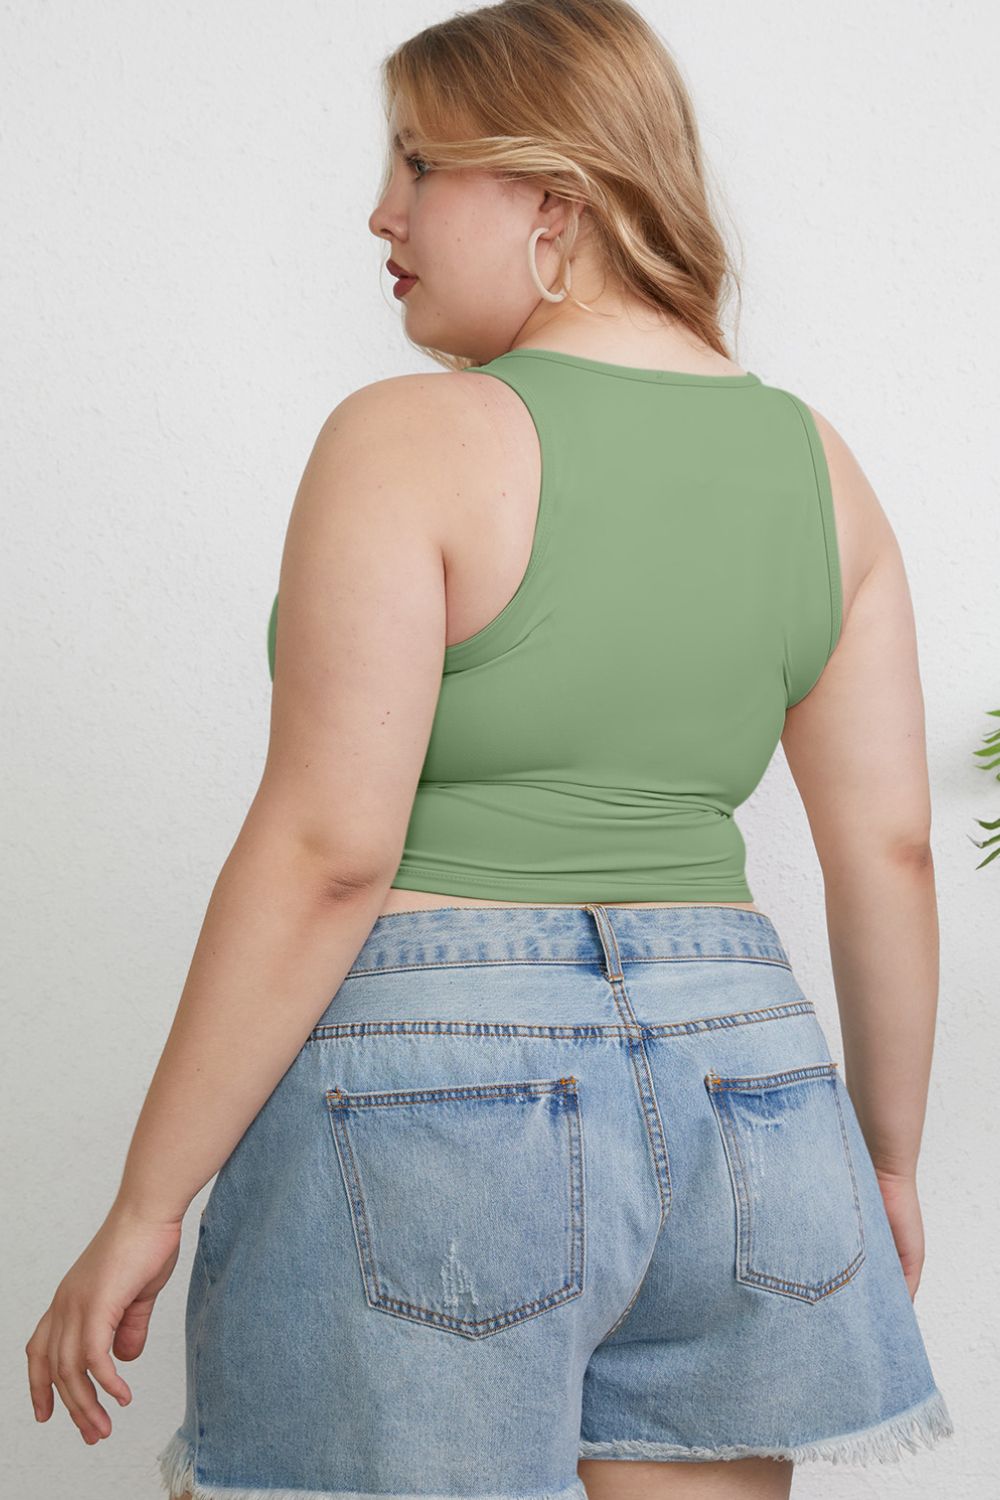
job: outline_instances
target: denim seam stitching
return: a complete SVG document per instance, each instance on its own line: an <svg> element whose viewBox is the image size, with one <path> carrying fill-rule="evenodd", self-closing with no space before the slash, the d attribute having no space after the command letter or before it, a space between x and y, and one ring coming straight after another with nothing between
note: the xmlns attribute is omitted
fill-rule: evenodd
<svg viewBox="0 0 1000 1500"><path fill-rule="evenodd" d="M455 1019L444 1021L360 1021L318 1024L306 1039L306 1043L351 1039L371 1035L403 1035L436 1037L442 1035L474 1035L495 1038L581 1039L590 1036L632 1035L636 1029L629 1023L589 1023L582 1025L551 1025L524 1023L493 1023ZM694 1018L676 1022L649 1023L639 1028L647 1035L663 1038L688 1035L704 1031L816 1013L814 1004L808 1000L746 1012L726 1013L717 1017Z"/></svg>
<svg viewBox="0 0 1000 1500"><path fill-rule="evenodd" d="M655 1182L660 1203L659 1221L651 1250L642 1274L628 1302L618 1318L601 1338L600 1343L605 1342L624 1322L638 1298L654 1256L672 1201L672 1189L667 1145L649 1067L649 1059L645 1048L643 1027L636 1017L629 1000L614 927L603 907L591 908L601 936L602 946L607 952L598 911L602 915L608 931L616 962L616 972L605 974L611 986L613 1001L619 1014L625 1014L632 1019L624 1028L642 1110L643 1120L653 1157ZM638 1055L643 1063L662 1153L663 1175L660 1170L661 1155L651 1126L646 1096L638 1072Z"/></svg>
<svg viewBox="0 0 1000 1500"><path fill-rule="evenodd" d="M344 983L352 979L435 969L514 967L529 967L589 966L594 964L593 957L575 958L566 956L552 959L516 958L418 961L361 968L353 967L345 976ZM790 960L775 954L701 953L668 955L643 954L629 957L626 961L630 963L668 963L692 961L728 961L767 964L790 969Z"/></svg>
<svg viewBox="0 0 1000 1500"><path fill-rule="evenodd" d="M627 990L616 933L605 906L595 902L590 908L597 922L605 952L613 954L614 971L606 974L617 1011L628 1018L627 1032L629 1053L653 1159L656 1183L661 1205L660 1230L669 1212L673 1197L667 1145L645 1046L643 1028L633 1011Z"/></svg>
<svg viewBox="0 0 1000 1500"><path fill-rule="evenodd" d="M404 1104L437 1103L455 1099L485 1100L510 1098L512 1094L539 1097L565 1089L576 1081L571 1075L557 1080L499 1080L489 1084L445 1085L438 1087L385 1091L347 1092L336 1087L325 1091L330 1109L373 1108Z"/></svg>
<svg viewBox="0 0 1000 1500"><path fill-rule="evenodd" d="M200 1384L198 1376L202 1355L203 1339L212 1290L215 1283L204 1246L205 1235L200 1232L196 1252L201 1255L202 1267L207 1284L196 1332L193 1363L194 1397L193 1405L194 1431L191 1438L192 1458L192 1477L196 1485L202 1476L199 1472L199 1459L202 1446L203 1430L202 1415L199 1405L199 1392ZM204 1228L200 1220L198 1229Z"/></svg>

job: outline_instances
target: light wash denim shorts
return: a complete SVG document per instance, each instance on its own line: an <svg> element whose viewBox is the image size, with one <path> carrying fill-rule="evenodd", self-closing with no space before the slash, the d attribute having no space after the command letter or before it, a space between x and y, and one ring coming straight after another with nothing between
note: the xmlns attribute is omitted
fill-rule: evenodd
<svg viewBox="0 0 1000 1500"><path fill-rule="evenodd" d="M215 1179L201 1219L186 1308L186 1412L156 1463L169 1494L211 1500L359 1500L382 1496L459 1500L585 1500L579 1458L697 1462L751 1456L871 1464L929 1448L954 1430L926 1352L865 1141L826 1036L769 918L744 909L710 905L643 909L596 905L437 909L380 916L337 993Z"/></svg>

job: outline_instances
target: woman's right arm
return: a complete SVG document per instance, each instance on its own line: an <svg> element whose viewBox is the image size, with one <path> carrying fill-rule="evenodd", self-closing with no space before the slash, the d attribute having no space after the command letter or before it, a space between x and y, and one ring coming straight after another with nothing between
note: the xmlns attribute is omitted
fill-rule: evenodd
<svg viewBox="0 0 1000 1500"><path fill-rule="evenodd" d="M914 1183L926 1108L936 1020L939 974L939 942L923 700L913 608L900 548L891 526L850 448L824 418L814 412L830 468L844 583L844 625L836 648L813 690L787 713L782 740L788 766L803 801L823 875L831 959L841 1025L846 1084L879 1178L897 1245L913 1295L923 1257L923 1241Z"/></svg>

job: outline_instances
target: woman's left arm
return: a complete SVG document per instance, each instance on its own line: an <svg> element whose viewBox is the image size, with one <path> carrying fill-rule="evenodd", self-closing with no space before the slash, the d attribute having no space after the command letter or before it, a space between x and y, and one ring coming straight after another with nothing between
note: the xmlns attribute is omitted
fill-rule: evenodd
<svg viewBox="0 0 1000 1500"><path fill-rule="evenodd" d="M279 579L281 605L267 758L258 793L215 884L174 1020L135 1128L116 1198L101 1228L65 1276L26 1346L32 1399L38 1421L52 1416L54 1384L86 1443L110 1435L111 1424L89 1375L124 1405L132 1396L111 1359L134 1360L144 1349L153 1302L177 1262L183 1217L193 1198L224 1163L289 1066L347 974L382 908L400 859L440 688L446 623L441 496L455 494L455 474L444 484L442 452L463 437L454 408L463 380L409 375L363 387L330 414L316 441L292 508Z"/></svg>

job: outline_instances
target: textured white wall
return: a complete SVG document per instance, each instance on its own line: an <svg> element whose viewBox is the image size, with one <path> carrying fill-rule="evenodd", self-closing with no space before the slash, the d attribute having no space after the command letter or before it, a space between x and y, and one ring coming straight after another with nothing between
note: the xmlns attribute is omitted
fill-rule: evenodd
<svg viewBox="0 0 1000 1500"><path fill-rule="evenodd" d="M403 341L378 242L366 230L380 161L376 63L400 38L452 12L449 4L127 3L5 0L2 22L2 363L6 746L3 1155L5 1300L0 1374L5 1478L22 1499L156 1495L151 1456L181 1419L183 1303L193 1236L155 1310L147 1353L124 1373L136 1395L128 1411L107 1400L115 1435L87 1449L61 1404L45 1426L32 1417L22 1347L62 1275L102 1220L117 1185L128 1139L173 1014L214 879L235 838L263 767L270 698L264 639L291 498L321 420L349 390L425 364ZM1000 860L977 872L976 818L1000 815L1000 789L972 758L1000 703L997 657L996 282L981 271L999 236L994 157L996 12L985 3L708 1L690 7L647 0L641 7L675 49L693 89L704 139L744 256L744 311L736 356L768 382L793 387L841 428L875 485L903 547L915 603L927 713L943 947L938 1040L920 1176L929 1253L916 1302L933 1366L959 1431L937 1451L878 1468L802 1467L796 1497L973 1497L995 1492L996 1453L987 1418L997 1399L994 1057L998 1034ZM741 816L756 902L773 917L840 1056L819 875L803 813L780 752Z"/></svg>

